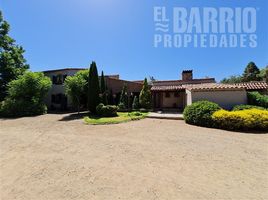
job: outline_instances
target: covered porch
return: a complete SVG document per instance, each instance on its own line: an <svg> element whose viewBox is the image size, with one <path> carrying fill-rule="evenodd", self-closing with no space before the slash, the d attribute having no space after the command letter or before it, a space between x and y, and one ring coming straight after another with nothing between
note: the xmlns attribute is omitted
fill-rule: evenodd
<svg viewBox="0 0 268 200"><path fill-rule="evenodd" d="M154 90L152 91L153 99L153 106L154 110L171 111L178 112L182 112L184 109L186 105L186 96L185 89L175 89L171 90L164 90L160 91L158 90Z"/></svg>

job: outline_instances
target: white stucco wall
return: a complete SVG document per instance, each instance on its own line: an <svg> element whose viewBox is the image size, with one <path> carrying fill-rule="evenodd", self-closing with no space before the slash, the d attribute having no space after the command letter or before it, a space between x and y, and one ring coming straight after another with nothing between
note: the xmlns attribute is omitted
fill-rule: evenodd
<svg viewBox="0 0 268 200"><path fill-rule="evenodd" d="M52 86L47 95L44 101L48 107L49 109L52 104L51 99L51 95L54 94L54 95L61 94L65 94L64 84L60 85L52 84ZM48 72L44 74L49 77L51 80L52 81L53 76L62 75L72 76L80 70L79 70L67 69L69 70L64 70L52 72ZM67 97L67 106L70 107L72 106L71 98ZM61 105L59 104L53 104L54 107L59 108L60 108Z"/></svg>
<svg viewBox="0 0 268 200"><path fill-rule="evenodd" d="M183 98L184 92L179 92L179 97L175 97L174 94L176 93L172 92L168 92L170 93L170 97L166 97L164 92L163 97L163 107L166 108L174 108L174 104L176 104L176 108L181 108L182 110L183 106Z"/></svg>
<svg viewBox="0 0 268 200"><path fill-rule="evenodd" d="M244 89L242 90L232 90L228 91L224 90L220 91L189 91L187 92L191 94L188 96L187 94L187 105L189 105L194 102L202 100L206 100L217 103L218 104L223 108L226 109L231 109L233 106L241 104L247 104L247 95L245 90Z"/></svg>

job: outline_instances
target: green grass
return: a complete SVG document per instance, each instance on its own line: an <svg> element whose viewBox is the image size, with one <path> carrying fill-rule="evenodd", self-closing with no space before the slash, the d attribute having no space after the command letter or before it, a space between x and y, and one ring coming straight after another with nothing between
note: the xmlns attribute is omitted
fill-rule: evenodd
<svg viewBox="0 0 268 200"><path fill-rule="evenodd" d="M105 117L89 116L84 118L84 121L86 124L97 125L111 124L115 124L132 121L133 120L139 120L145 118L148 114L149 113L131 112L117 112L118 116L114 117Z"/></svg>

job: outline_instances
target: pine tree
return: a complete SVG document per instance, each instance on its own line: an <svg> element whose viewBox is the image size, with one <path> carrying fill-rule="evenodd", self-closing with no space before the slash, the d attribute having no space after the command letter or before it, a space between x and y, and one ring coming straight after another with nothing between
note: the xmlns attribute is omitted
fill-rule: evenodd
<svg viewBox="0 0 268 200"><path fill-rule="evenodd" d="M7 84L11 81L16 79L21 75L28 69L29 69L29 65L26 64L26 61L23 55L25 51L22 47L15 44L15 40L11 38L8 34L10 29L8 22L3 19L2 13L0 10L0 101L4 99L7 95Z"/></svg>
<svg viewBox="0 0 268 200"><path fill-rule="evenodd" d="M101 102L105 105L107 105L108 100L107 99L107 90L106 86L105 79L103 71L102 70L101 79L100 85L102 97L101 98Z"/></svg>
<svg viewBox="0 0 268 200"><path fill-rule="evenodd" d="M139 97L135 96L133 101L132 108L134 110L140 109L139 108L139 103L138 98Z"/></svg>
<svg viewBox="0 0 268 200"><path fill-rule="evenodd" d="M261 80L260 79L259 74L260 74L260 70L259 69L255 64L254 62L252 62L248 63L248 64L244 71L243 76L242 78L244 82L257 81Z"/></svg>
<svg viewBox="0 0 268 200"><path fill-rule="evenodd" d="M122 91L120 97L119 105L118 105L120 109L127 109L128 107L128 99L127 90L127 86L125 83L122 89Z"/></svg>
<svg viewBox="0 0 268 200"><path fill-rule="evenodd" d="M100 96L99 98L100 93L99 80L98 74L97 67L95 62L92 62L90 66L89 74L88 89L88 108L91 113L96 114L96 108L97 106L100 102Z"/></svg>
<svg viewBox="0 0 268 200"><path fill-rule="evenodd" d="M148 85L147 78L144 79L143 87L140 93L139 99L139 103L141 108L150 109L152 106L151 97L151 93Z"/></svg>

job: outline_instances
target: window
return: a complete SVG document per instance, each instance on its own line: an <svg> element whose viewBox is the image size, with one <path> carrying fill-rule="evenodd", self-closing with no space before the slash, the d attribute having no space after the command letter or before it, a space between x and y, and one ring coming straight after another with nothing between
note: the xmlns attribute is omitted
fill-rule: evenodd
<svg viewBox="0 0 268 200"><path fill-rule="evenodd" d="M66 73L64 76L63 74L63 83L67 77Z"/></svg>
<svg viewBox="0 0 268 200"><path fill-rule="evenodd" d="M56 85L60 85L63 84L64 80L67 76L68 75L64 75L64 76L60 74L58 75L53 75L52 79L52 83Z"/></svg>
<svg viewBox="0 0 268 200"><path fill-rule="evenodd" d="M62 100L62 96L64 96L62 94L58 94L56 95L55 96L55 102L56 104L60 104Z"/></svg>
<svg viewBox="0 0 268 200"><path fill-rule="evenodd" d="M165 92L165 97L168 98L170 97L170 93L169 92Z"/></svg>
<svg viewBox="0 0 268 200"><path fill-rule="evenodd" d="M54 103L55 103L55 95L51 95L51 102Z"/></svg>
<svg viewBox="0 0 268 200"><path fill-rule="evenodd" d="M174 95L174 97L179 97L180 96L179 92L175 92Z"/></svg>

